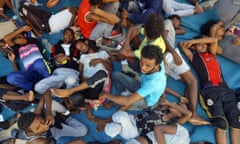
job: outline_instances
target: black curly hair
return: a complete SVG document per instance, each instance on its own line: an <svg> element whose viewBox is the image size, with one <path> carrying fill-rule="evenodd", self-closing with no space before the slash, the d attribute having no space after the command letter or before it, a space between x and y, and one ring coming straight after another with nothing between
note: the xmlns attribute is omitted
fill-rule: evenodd
<svg viewBox="0 0 240 144"><path fill-rule="evenodd" d="M156 63L159 64L162 62L163 58L162 49L161 50L158 46L152 45L148 45L144 47L141 52L142 57L149 59L155 59Z"/></svg>
<svg viewBox="0 0 240 144"><path fill-rule="evenodd" d="M171 20L175 18L178 20L181 20L181 17L179 15L175 14L168 16L167 19L171 19Z"/></svg>
<svg viewBox="0 0 240 144"><path fill-rule="evenodd" d="M97 5L102 3L102 0L89 0L90 5Z"/></svg>
<svg viewBox="0 0 240 144"><path fill-rule="evenodd" d="M37 114L32 112L28 112L26 113L22 113L20 117L17 122L19 129L23 130L23 131L27 132L31 131L29 129L29 127L32 123L36 117L37 115Z"/></svg>
<svg viewBox="0 0 240 144"><path fill-rule="evenodd" d="M204 35L209 36L210 34L211 27L215 24L219 22L216 20L211 19L209 20L204 24L200 27L201 36L202 35Z"/></svg>
<svg viewBox="0 0 240 144"><path fill-rule="evenodd" d="M155 39L161 36L162 34L163 36L164 26L164 21L161 15L157 13L154 13L149 15L144 23L144 27L146 34L147 37L151 39Z"/></svg>

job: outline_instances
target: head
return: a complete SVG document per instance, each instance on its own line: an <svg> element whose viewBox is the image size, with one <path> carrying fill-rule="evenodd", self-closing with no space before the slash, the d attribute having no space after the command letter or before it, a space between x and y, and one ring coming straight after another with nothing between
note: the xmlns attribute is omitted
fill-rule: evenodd
<svg viewBox="0 0 240 144"><path fill-rule="evenodd" d="M103 0L89 0L90 5L95 6L100 5L101 4Z"/></svg>
<svg viewBox="0 0 240 144"><path fill-rule="evenodd" d="M167 18L170 19L172 21L174 28L179 28L180 26L181 21L181 17L178 15L177 15L173 14L175 15L171 15Z"/></svg>
<svg viewBox="0 0 240 144"><path fill-rule="evenodd" d="M96 46L96 42L93 40L89 40L82 38L83 39L78 39L75 43L75 48L79 51L81 52L79 53L87 53L91 50L95 52L98 51L98 47Z"/></svg>
<svg viewBox="0 0 240 144"><path fill-rule="evenodd" d="M160 70L160 65L163 59L163 55L161 49L157 46L152 45L148 45L146 46L142 49L141 54L140 65L141 73L146 74L150 74L152 73Z"/></svg>
<svg viewBox="0 0 240 144"><path fill-rule="evenodd" d="M159 37L163 35L164 27L163 19L161 15L157 13L154 13L149 15L144 23L144 28L145 32L144 30L146 37L147 35L148 40L154 40Z"/></svg>
<svg viewBox="0 0 240 144"><path fill-rule="evenodd" d="M24 45L27 44L28 40L27 42L27 33L23 32L24 33L21 33L15 36L13 39L14 44L20 45Z"/></svg>
<svg viewBox="0 0 240 144"><path fill-rule="evenodd" d="M71 44L73 42L74 38L74 33L72 29L70 28L66 28L65 30L64 28L63 35L63 39L62 37L64 44Z"/></svg>
<svg viewBox="0 0 240 144"><path fill-rule="evenodd" d="M204 53L208 51L208 44L200 43L199 44L195 44L191 46L191 49L194 50L199 53ZM199 39L204 37L202 36L198 36L193 39Z"/></svg>
<svg viewBox="0 0 240 144"><path fill-rule="evenodd" d="M38 135L43 133L49 130L49 125L48 127L45 123L45 120L42 116L32 112L27 112L29 113L23 113L19 119L17 123L18 123L18 125L19 129L20 129L26 132L27 134L32 135Z"/></svg>
<svg viewBox="0 0 240 144"><path fill-rule="evenodd" d="M211 29L213 29L215 24L219 23L221 21L215 21L217 20L210 19L210 20L206 22L206 23L201 26L200 30L202 35L210 36ZM223 26L219 27L216 31L216 35L215 33L216 37L223 37L225 32L224 29L224 27Z"/></svg>

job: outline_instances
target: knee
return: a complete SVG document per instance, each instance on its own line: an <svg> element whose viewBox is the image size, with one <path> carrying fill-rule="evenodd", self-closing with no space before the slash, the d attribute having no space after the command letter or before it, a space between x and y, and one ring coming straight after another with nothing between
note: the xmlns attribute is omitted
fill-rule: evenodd
<svg viewBox="0 0 240 144"><path fill-rule="evenodd" d="M118 111L116 112L112 115L112 118L115 123L116 122L120 122L129 117L128 113L124 111Z"/></svg>
<svg viewBox="0 0 240 144"><path fill-rule="evenodd" d="M80 137L81 136L86 136L88 132L88 130L87 126L83 125L81 129Z"/></svg>
<svg viewBox="0 0 240 144"><path fill-rule="evenodd" d="M65 84L67 88L69 88L75 86L79 83L79 81L78 77L72 76L68 76L65 80Z"/></svg>
<svg viewBox="0 0 240 144"><path fill-rule="evenodd" d="M112 80L119 80L117 79L121 78L122 72L116 71L117 72L113 72L112 75Z"/></svg>
<svg viewBox="0 0 240 144"><path fill-rule="evenodd" d="M213 126L223 130L226 130L228 127L228 122L226 118L222 117L214 117L216 118L211 118L210 120Z"/></svg>
<svg viewBox="0 0 240 144"><path fill-rule="evenodd" d="M35 84L34 89L37 93L42 94L47 90L45 89L44 88L42 84L38 82L38 83Z"/></svg>

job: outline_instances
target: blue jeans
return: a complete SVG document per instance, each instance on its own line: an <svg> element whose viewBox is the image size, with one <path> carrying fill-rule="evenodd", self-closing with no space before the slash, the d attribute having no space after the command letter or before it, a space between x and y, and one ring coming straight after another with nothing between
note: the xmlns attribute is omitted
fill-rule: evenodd
<svg viewBox="0 0 240 144"><path fill-rule="evenodd" d="M124 91L127 90L133 93L134 92L136 92L140 87L140 82L133 78L121 72L113 72L112 76L112 80L114 84L117 94L119 94Z"/></svg>
<svg viewBox="0 0 240 144"><path fill-rule="evenodd" d="M50 74L46 65L43 59L39 59L35 61L27 70L23 71L18 71L10 73L7 77L7 81L8 83L17 87L19 87L27 91L31 90L32 89L34 84L44 78L49 76Z"/></svg>
<svg viewBox="0 0 240 144"><path fill-rule="evenodd" d="M70 88L75 86L79 84L79 72L73 69L69 68L58 68L56 69L55 69L52 75L48 77L43 79L37 83L36 84L34 90L35 88L35 91L41 94L42 94L46 91L51 88L59 88L63 86L64 85L67 87L65 88Z"/></svg>
<svg viewBox="0 0 240 144"><path fill-rule="evenodd" d="M16 20L17 26L20 26L18 27L25 25L25 23L21 18L19 15L19 12L18 11L20 7L20 3L23 1L27 1L25 0L11 0L11 1L13 8L14 15L18 16L15 18L17 18Z"/></svg>

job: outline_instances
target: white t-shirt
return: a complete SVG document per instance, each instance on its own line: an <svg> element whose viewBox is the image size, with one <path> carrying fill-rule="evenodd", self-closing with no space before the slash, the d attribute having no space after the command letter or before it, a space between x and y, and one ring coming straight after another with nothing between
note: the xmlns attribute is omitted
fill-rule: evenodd
<svg viewBox="0 0 240 144"><path fill-rule="evenodd" d="M70 48L71 44L61 44L62 48L64 49L65 55L66 56L70 56Z"/></svg>
<svg viewBox="0 0 240 144"><path fill-rule="evenodd" d="M167 39L170 45L174 48L175 46L175 35L176 35L174 27L171 20L168 19L164 21L164 30L167 30L168 32Z"/></svg>
<svg viewBox="0 0 240 144"><path fill-rule="evenodd" d="M70 23L73 15L72 14L69 10L70 9L67 9L60 11L57 13L52 15L49 20L50 33L54 33L59 32L59 31L64 29L69 26Z"/></svg>
<svg viewBox="0 0 240 144"><path fill-rule="evenodd" d="M103 59L107 59L109 56L107 52L105 51L99 51L99 52L88 54L82 54L80 59L80 63L84 65L83 68L83 77L85 78L89 78L93 76L97 71L102 70L106 71L107 74L108 72L107 70L102 63L97 64L94 68L94 66L90 66L89 64L92 59L100 58Z"/></svg>

